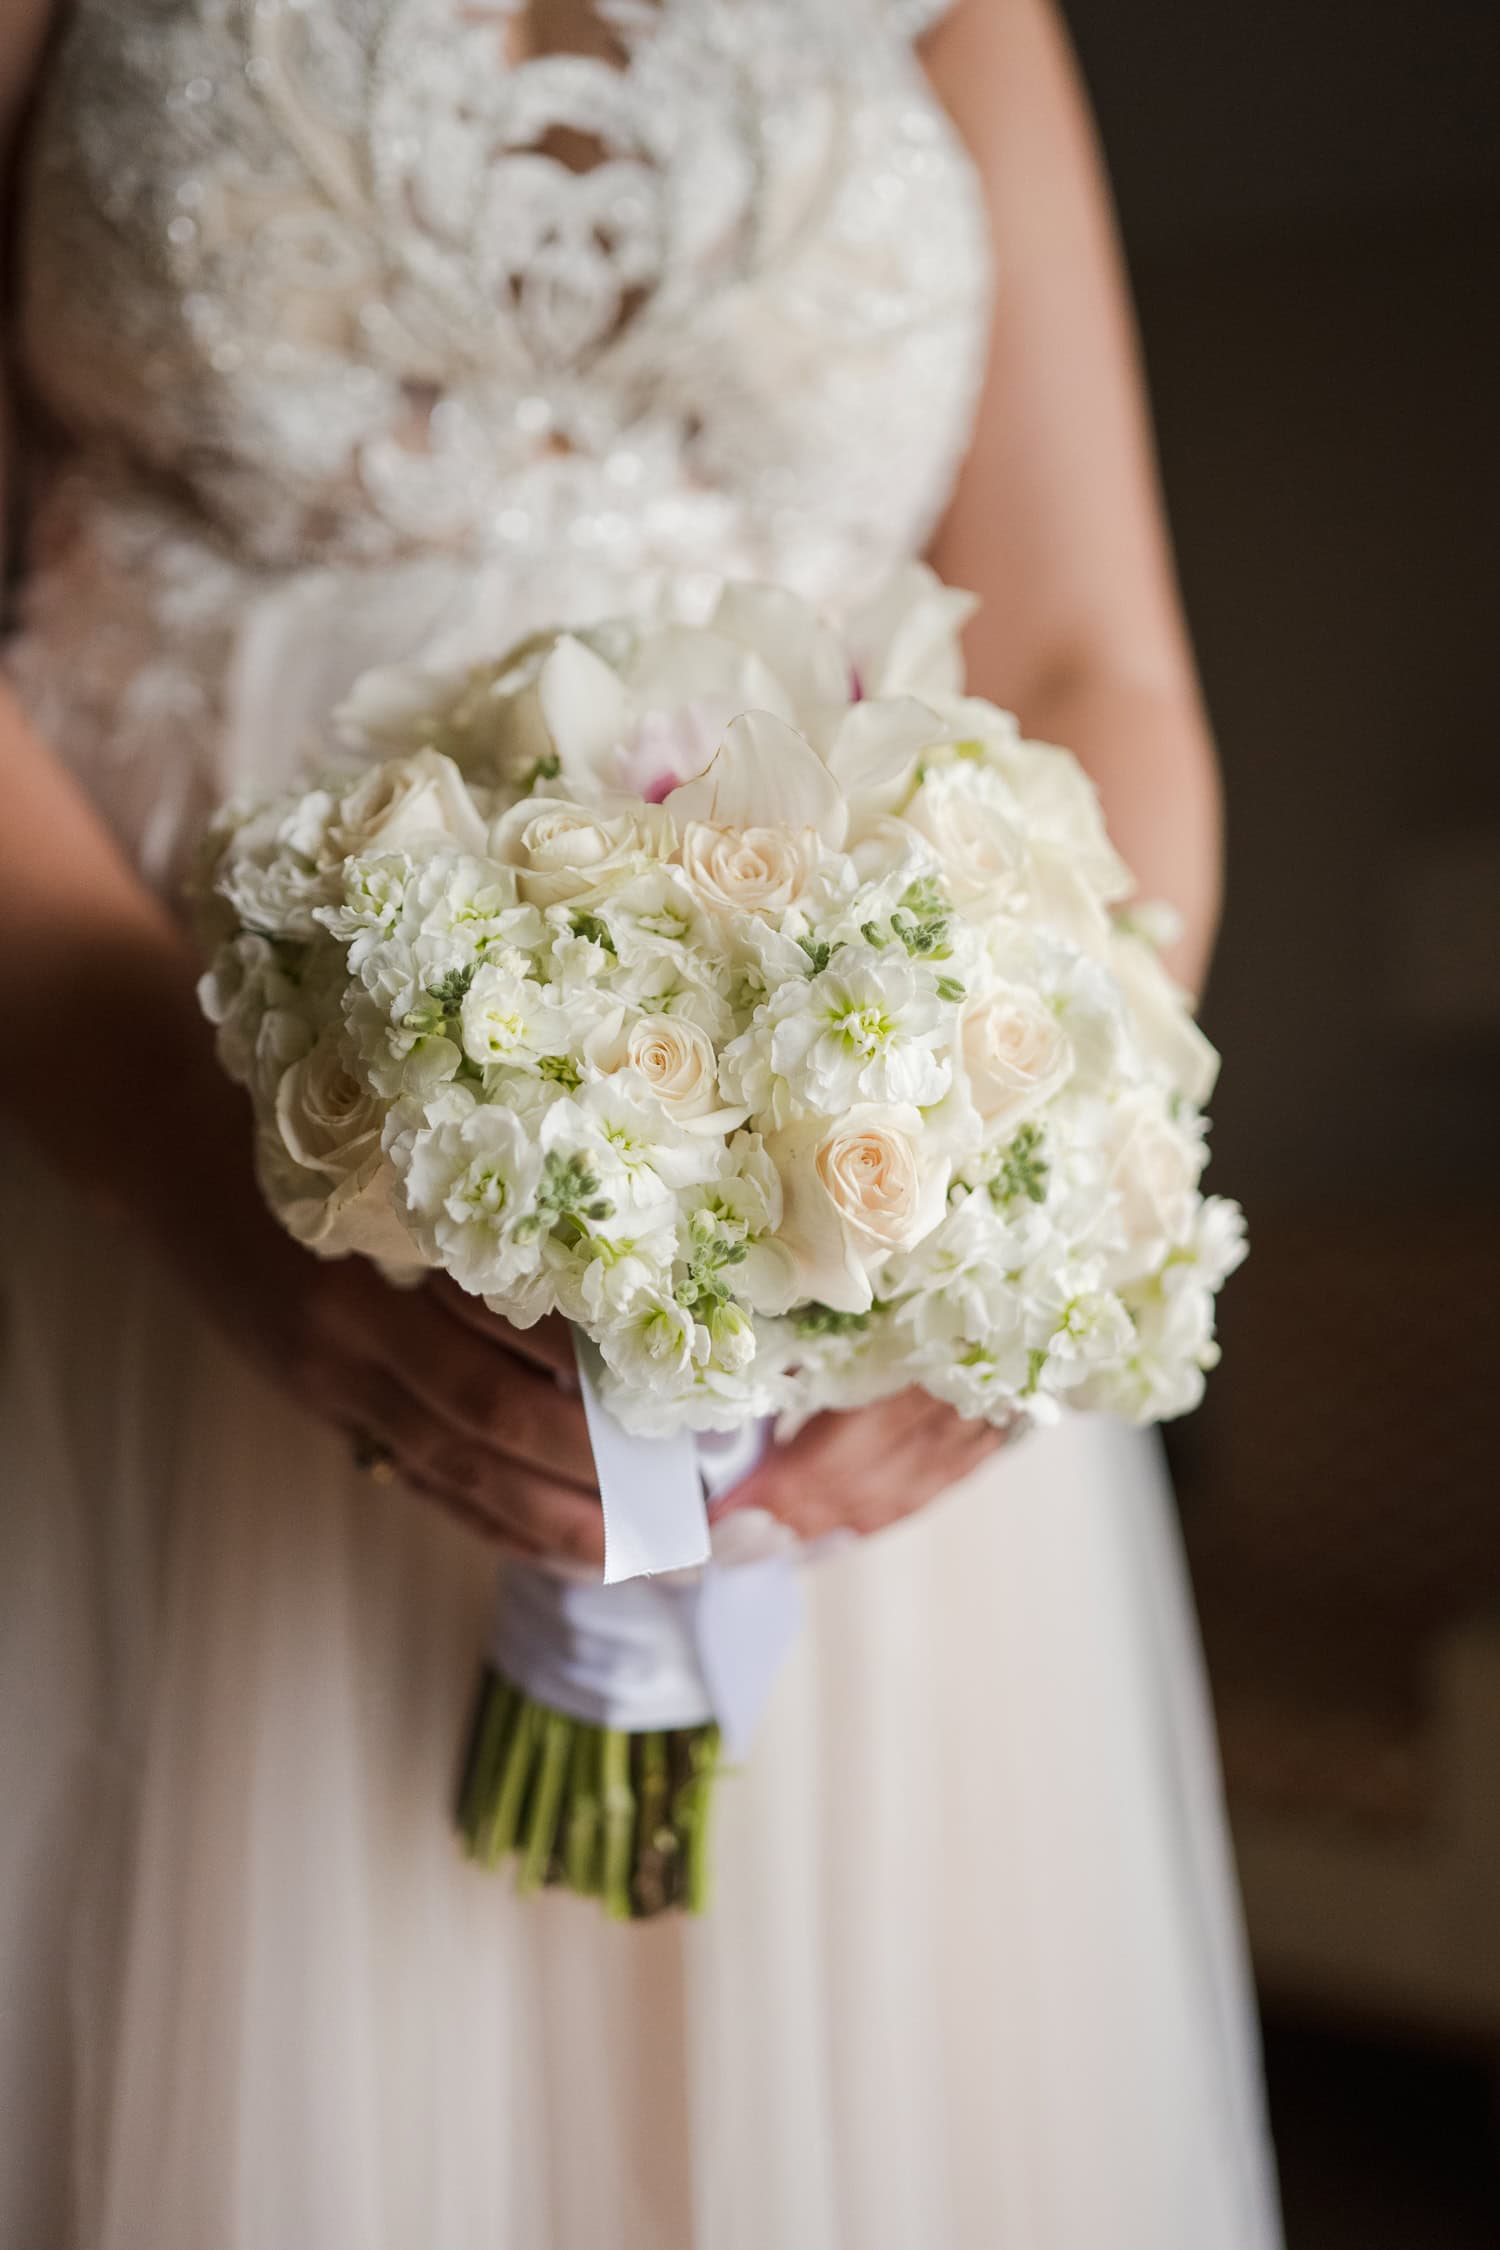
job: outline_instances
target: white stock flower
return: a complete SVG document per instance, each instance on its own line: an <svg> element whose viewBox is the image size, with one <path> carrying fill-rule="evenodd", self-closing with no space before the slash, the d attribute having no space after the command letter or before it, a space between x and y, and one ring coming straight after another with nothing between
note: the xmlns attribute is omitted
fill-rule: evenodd
<svg viewBox="0 0 1500 2250"><path fill-rule="evenodd" d="M407 892L416 871L416 863L406 852L350 858L342 868L342 896L338 904L315 909L315 919L340 943L346 946L350 968L356 970L372 947L396 928L404 909Z"/></svg>
<svg viewBox="0 0 1500 2250"><path fill-rule="evenodd" d="M615 1233L601 1227L594 1228L569 1247L556 1249L554 1265L557 1306L564 1316L597 1334L626 1317L646 1299L659 1299L670 1291L672 1265L676 1247L676 1232L666 1208L661 1206L636 1233Z"/></svg>
<svg viewBox="0 0 1500 2250"><path fill-rule="evenodd" d="M781 1175L785 1203L778 1239L796 1261L799 1297L843 1313L867 1312L875 1296L872 1277L893 1253L912 1249L939 1223L945 1208L950 1166L924 1149L922 1116L912 1107L860 1104L837 1124L807 1120L772 1137L766 1145Z"/></svg>
<svg viewBox="0 0 1500 2250"><path fill-rule="evenodd" d="M200 1007L217 1032L217 1051L221 1065L235 1082L249 1086L257 1079L262 1029L268 1016L293 1012L298 990L272 941L259 933L244 931L218 947L197 988Z"/></svg>
<svg viewBox="0 0 1500 2250"><path fill-rule="evenodd" d="M418 844L447 844L472 853L483 852L487 825L455 763L434 750L422 749L406 757L387 760L349 788L339 799L327 831L326 851L337 859L406 850Z"/></svg>
<svg viewBox="0 0 1500 2250"><path fill-rule="evenodd" d="M765 1043L770 1070L786 1082L796 1097L824 1114L836 1114L861 1101L925 1105L940 1100L951 1080L951 1062L937 1051L951 1039L955 1009L940 999L931 980L895 948L847 947L835 954L828 967L802 984L788 984L771 998L755 1035Z"/></svg>
<svg viewBox="0 0 1500 2250"><path fill-rule="evenodd" d="M536 1272L541 1262L542 1228L536 1223L535 1200L543 1167L537 1137L506 1107L479 1104L436 1125L418 1130L392 1151L401 1173L401 1194L413 1236L434 1263L440 1263L468 1292L501 1298Z"/></svg>
<svg viewBox="0 0 1500 2250"><path fill-rule="evenodd" d="M543 1122L541 1141L546 1152L580 1157L602 1180L602 1193L616 1205L611 1224L614 1230L638 1224L642 1213L655 1213L678 1190L712 1179L723 1165L722 1146L711 1139L689 1133L675 1121L638 1073L626 1070L587 1083L555 1102Z"/></svg>
<svg viewBox="0 0 1500 2250"><path fill-rule="evenodd" d="M625 1318L605 1331L598 1340L607 1365L629 1389L650 1394L664 1389L676 1393L708 1357L710 1346L707 1332L698 1326L691 1313L667 1295L644 1297Z"/></svg>
<svg viewBox="0 0 1500 2250"><path fill-rule="evenodd" d="M319 910L334 902L340 886L337 871L318 868L289 846L276 845L259 852L237 847L222 861L214 887L245 928L279 938L305 940L317 935Z"/></svg>
<svg viewBox="0 0 1500 2250"><path fill-rule="evenodd" d="M540 983L498 963L484 962L476 969L458 1011L462 1046L467 1058L482 1069L503 1066L535 1074L543 1056L567 1056L571 1046L571 1028L567 1011L552 1003Z"/></svg>

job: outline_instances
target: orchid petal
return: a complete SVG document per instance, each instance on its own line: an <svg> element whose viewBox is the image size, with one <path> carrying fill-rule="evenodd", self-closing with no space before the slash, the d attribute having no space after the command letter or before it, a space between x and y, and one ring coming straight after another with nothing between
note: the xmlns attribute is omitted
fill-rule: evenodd
<svg viewBox="0 0 1500 2250"><path fill-rule="evenodd" d="M704 774L672 792L665 800L666 810L680 825L695 819L728 828L783 827L814 830L828 845L841 846L848 824L848 808L841 790L822 760L800 734L771 713L752 710L736 718L727 729L724 740Z"/></svg>
<svg viewBox="0 0 1500 2250"><path fill-rule="evenodd" d="M850 620L846 639L866 695L912 694L929 697L962 694L964 679L963 659L958 637L963 625L979 606L977 596L945 586L927 565L914 562L895 574L878 595Z"/></svg>
<svg viewBox="0 0 1500 2250"><path fill-rule="evenodd" d="M613 669L575 637L561 636L542 668L538 682L538 698L547 730L568 781L596 787L608 783L611 766L629 724L629 701L625 687Z"/></svg>
<svg viewBox="0 0 1500 2250"><path fill-rule="evenodd" d="M695 703L723 705L733 714L753 709L768 711L790 723L798 716L785 687L756 651L711 630L670 625L645 635L627 669L628 682L639 709L676 709Z"/></svg>
<svg viewBox="0 0 1500 2250"><path fill-rule="evenodd" d="M713 630L757 653L789 693L799 715L806 718L823 706L842 706L849 699L849 667L840 641L807 604L782 588L736 581L724 587L713 618Z"/></svg>
<svg viewBox="0 0 1500 2250"><path fill-rule="evenodd" d="M856 826L893 812L909 786L922 751L951 738L951 731L933 711L911 697L862 702L851 707L841 721L825 756L830 771L848 799Z"/></svg>

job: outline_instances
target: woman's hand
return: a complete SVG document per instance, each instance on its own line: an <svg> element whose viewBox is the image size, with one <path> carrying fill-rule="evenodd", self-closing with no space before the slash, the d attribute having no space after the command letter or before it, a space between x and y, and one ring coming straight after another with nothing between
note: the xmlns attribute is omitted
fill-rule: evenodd
<svg viewBox="0 0 1500 2250"><path fill-rule="evenodd" d="M555 1317L519 1332L443 1277L411 1289L392 1286L363 1256L321 1261L286 1235L260 1198L249 1164L249 1119L242 1096L217 1070L200 1025L164 1079L169 1111L157 1124L158 1147L171 1146L178 1161L140 1173L124 1201L157 1241L218 1328L286 1394L347 1434L352 1450L370 1448L408 1484L512 1552L603 1568L603 1522L569 1332Z"/></svg>
<svg viewBox="0 0 1500 2250"><path fill-rule="evenodd" d="M867 1536L915 1513L971 1474L1004 1443L1009 1433L982 1422L962 1419L953 1408L914 1388L863 1409L817 1415L786 1445L773 1448L728 1500L720 1514L754 1506L769 1511L809 1541L842 1529Z"/></svg>
<svg viewBox="0 0 1500 2250"><path fill-rule="evenodd" d="M356 1448L374 1443L404 1482L517 1555L603 1567L603 1519L568 1331L556 1317L521 1332L441 1278L411 1290L392 1287L362 1258L320 1263L301 1253L311 1272L274 1309L273 1367L292 1397L348 1432Z"/></svg>

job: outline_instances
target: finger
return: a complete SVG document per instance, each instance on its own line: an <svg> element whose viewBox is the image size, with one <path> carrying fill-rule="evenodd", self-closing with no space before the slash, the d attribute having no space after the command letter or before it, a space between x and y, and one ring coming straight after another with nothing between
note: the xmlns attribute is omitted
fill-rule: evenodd
<svg viewBox="0 0 1500 2250"><path fill-rule="evenodd" d="M733 1496L730 1507L762 1506L807 1541L847 1528L866 1535L905 1519L969 1476L1002 1443L1002 1434L979 1422L963 1422L950 1407L916 1391L860 1411L820 1417L786 1447L777 1450ZM819 1425L839 1425L830 1433Z"/></svg>
<svg viewBox="0 0 1500 2250"><path fill-rule="evenodd" d="M503 1530L480 1509L407 1470L402 1470L400 1480L403 1487L418 1494L444 1514L481 1538L498 1554L519 1560L535 1562L546 1559L540 1545L514 1529Z"/></svg>
<svg viewBox="0 0 1500 2250"><path fill-rule="evenodd" d="M434 1277L425 1292L451 1319L558 1377L565 1389L578 1389L575 1350L570 1326L557 1314L548 1315L528 1329L520 1328L486 1306L483 1300L461 1289L448 1275Z"/></svg>
<svg viewBox="0 0 1500 2250"><path fill-rule="evenodd" d="M418 1296L390 1310L366 1347L399 1382L423 1399L434 1414L500 1454L592 1494L596 1489L593 1455L581 1400L562 1396L552 1378L501 1348L499 1340L450 1318Z"/></svg>
<svg viewBox="0 0 1500 2250"><path fill-rule="evenodd" d="M964 1422L949 1410L938 1427L915 1430L904 1443L891 1449L887 1470L854 1495L850 1525L863 1537L882 1530L944 1499L983 1465L1003 1442L1001 1434L982 1423Z"/></svg>
<svg viewBox="0 0 1500 2250"><path fill-rule="evenodd" d="M735 1487L718 1512L725 1515L745 1507L765 1508L789 1521L788 1507L809 1518L826 1513L835 1495L853 1475L866 1474L883 1459L887 1448L929 1417L937 1404L924 1392L915 1387L857 1411L827 1411L812 1418L787 1444L771 1448L743 1482Z"/></svg>
<svg viewBox="0 0 1500 2250"><path fill-rule="evenodd" d="M423 1486L433 1488L482 1516L495 1530L524 1542L531 1551L602 1568L604 1547L602 1511L597 1501L543 1473L501 1457L481 1442L436 1420L427 1405L383 1368L373 1364L353 1376L348 1388L345 1417L350 1426L375 1436L389 1446L402 1473Z"/></svg>

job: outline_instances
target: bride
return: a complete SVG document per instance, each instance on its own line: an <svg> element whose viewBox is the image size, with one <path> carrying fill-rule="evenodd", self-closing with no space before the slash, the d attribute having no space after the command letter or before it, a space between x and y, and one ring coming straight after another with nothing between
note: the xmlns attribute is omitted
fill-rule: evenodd
<svg viewBox="0 0 1500 2250"><path fill-rule="evenodd" d="M814 1425L746 1488L802 1532L866 1532L813 1573L810 1622L745 1771L726 1786L711 1918L620 1929L565 1895L522 1901L460 1859L449 1824L452 1758L482 1644L495 1549L597 1559L600 1522L582 1424L491 1317L293 1248L250 1185L244 1117L210 1059L174 905L196 832L219 797L291 775L311 727L371 661L630 606L668 574L779 579L835 612L919 550L985 601L969 645L973 686L1085 756L1125 857L1183 916L1179 972L1202 975L1216 907L1216 788L1158 509L1121 278L1083 104L1048 0L964 0L953 10L859 0L7 0L0 32L0 118L14 141L13 609L0 694L0 977L4 1022L0 1803L0 2242L24 2250L1272 2250L1278 2238L1247 1986L1194 1636L1156 1447L1085 1419L986 1459L946 1408L898 1402ZM355 1430L387 1447L401 1475L376 1481L351 1457Z"/></svg>

